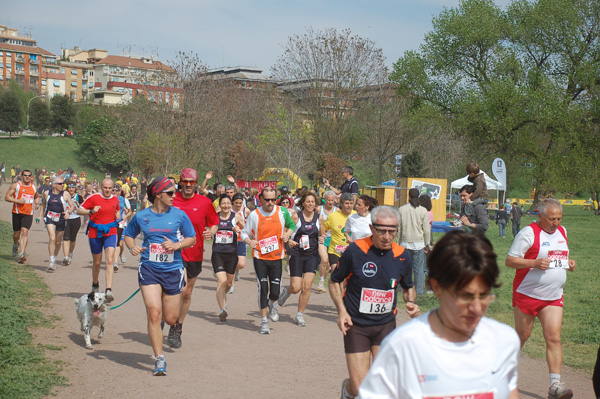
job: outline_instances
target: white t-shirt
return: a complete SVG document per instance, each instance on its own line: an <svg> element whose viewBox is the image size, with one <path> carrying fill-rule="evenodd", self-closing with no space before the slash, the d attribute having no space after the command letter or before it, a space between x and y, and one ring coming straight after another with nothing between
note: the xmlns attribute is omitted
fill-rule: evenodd
<svg viewBox="0 0 600 399"><path fill-rule="evenodd" d="M563 295L563 287L566 282L566 268L550 268L546 270L542 270L535 268L517 270L515 277L515 283L512 288L520 293L536 299L545 300L553 300L560 299ZM569 253L566 236L566 229L563 228L565 236L557 229L552 235L540 229L539 236L539 250L536 257L527 257L534 259L548 258L551 251L554 258L558 253L567 258L563 263L566 263L568 267L568 257ZM535 237L535 233L531 225L522 229L516 237L507 255L514 257L524 258L528 250L534 245Z"/></svg>
<svg viewBox="0 0 600 399"><path fill-rule="evenodd" d="M369 226L371 225L371 215L369 214L365 217L360 216L358 213L356 213L349 216L347 220L345 225L344 232L350 234L352 241L367 237L372 235L372 233Z"/></svg>
<svg viewBox="0 0 600 399"><path fill-rule="evenodd" d="M517 334L511 327L486 317L482 318L472 337L465 342L453 343L441 339L432 331L428 320L430 312L404 324L388 335L384 341L369 372L360 386L359 399L381 399L385 398L414 399L468 398L477 399L504 399L509 397L511 391L517 388L518 364L520 348L520 342Z"/></svg>

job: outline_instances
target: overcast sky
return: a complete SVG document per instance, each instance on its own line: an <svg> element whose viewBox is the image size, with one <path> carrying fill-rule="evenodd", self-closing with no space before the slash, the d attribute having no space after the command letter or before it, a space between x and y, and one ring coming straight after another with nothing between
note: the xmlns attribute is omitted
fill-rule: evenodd
<svg viewBox="0 0 600 399"><path fill-rule="evenodd" d="M272 0L244 1L239 0L219 1L195 0L114 0L92 1L58 0L0 0L0 24L19 29L19 33L30 33L40 47L59 55L62 47L98 48L105 49L111 54L153 55L163 62L171 61L178 51L196 52L202 61L211 68L243 65L261 68L267 75L283 51L281 46L292 34L303 34L309 26L316 30L328 27L340 29L350 28L353 34L371 39L382 49L390 66L407 50L418 49L426 32L430 30L432 17L445 7L456 7L459 0ZM496 0L496 4L504 8L510 0Z"/></svg>

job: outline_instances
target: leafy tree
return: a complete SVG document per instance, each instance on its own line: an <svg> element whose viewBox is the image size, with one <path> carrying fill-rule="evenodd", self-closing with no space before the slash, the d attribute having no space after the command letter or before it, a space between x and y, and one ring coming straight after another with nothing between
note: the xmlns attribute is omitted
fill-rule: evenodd
<svg viewBox="0 0 600 399"><path fill-rule="evenodd" d="M17 94L11 90L5 90L0 97L0 129L8 132L11 134L19 130L23 116L23 110Z"/></svg>
<svg viewBox="0 0 600 399"><path fill-rule="evenodd" d="M55 95L50 101L50 109L52 116L52 127L56 130L61 130L68 129L73 123L75 115L75 110L72 101L65 95Z"/></svg>
<svg viewBox="0 0 600 399"><path fill-rule="evenodd" d="M600 19L600 3L592 0L515 0L505 12L488 0L464 0L455 8L447 9L433 19L433 30L427 34L419 52L408 52L395 64L391 79L399 84L399 93L410 97L413 107L432 106L447 118L458 134L466 138L476 160L493 158L497 153L507 161L509 182L513 171L525 159L534 165L533 173L538 195L558 189L569 190L577 187L577 179L565 178L579 162L568 162L581 157L578 131L587 130L590 94L598 84Z"/></svg>
<svg viewBox="0 0 600 399"><path fill-rule="evenodd" d="M279 88L296 99L300 107L310 120L315 137L313 141L313 150L320 152L324 150L343 155L354 150L351 133L354 100L361 97L372 87L387 82L387 70L382 50L376 47L373 41L352 34L349 29L339 31L333 28L328 28L318 32L309 27L304 35L292 35L285 44L283 55L279 57L272 69L273 76L281 82Z"/></svg>
<svg viewBox="0 0 600 399"><path fill-rule="evenodd" d="M404 156L403 158L400 169L399 177L423 177L427 172L425 168L424 169L423 159L419 152L413 151Z"/></svg>
<svg viewBox="0 0 600 399"><path fill-rule="evenodd" d="M117 122L107 117L102 118L92 121L82 133L76 136L76 140L83 156L89 163L100 169L128 169L129 166L128 161L127 154L123 149L123 143L120 145L113 143L115 127L119 124Z"/></svg>
<svg viewBox="0 0 600 399"><path fill-rule="evenodd" d="M47 102L42 101L38 98L31 100L29 108L29 128L35 131L45 133L50 127L52 122L51 117L50 111Z"/></svg>

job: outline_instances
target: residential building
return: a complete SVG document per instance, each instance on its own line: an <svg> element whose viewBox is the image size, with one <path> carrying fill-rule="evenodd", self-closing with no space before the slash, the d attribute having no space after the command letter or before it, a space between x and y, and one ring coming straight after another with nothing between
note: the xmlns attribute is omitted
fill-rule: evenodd
<svg viewBox="0 0 600 399"><path fill-rule="evenodd" d="M95 82L93 95L95 102L102 102L108 104L128 104L138 95L142 95L152 102L169 104L172 108L179 108L181 100L181 89L177 81L177 74L174 69L158 61L143 57L131 57L110 55L93 64L93 69Z"/></svg>
<svg viewBox="0 0 600 399"><path fill-rule="evenodd" d="M210 70L207 73L217 80L223 79L232 82L239 87L249 89L256 88L267 89L276 87L276 82L270 77L263 74L261 69L244 66L238 66L234 67L223 67Z"/></svg>
<svg viewBox="0 0 600 399"><path fill-rule="evenodd" d="M56 58L54 54L37 46L36 40L26 36L19 36L17 29L7 27L0 24L0 81L5 88L9 80L13 79L22 85L25 90L31 90L37 93L42 93L42 81L41 77L43 64L49 59L51 60Z"/></svg>

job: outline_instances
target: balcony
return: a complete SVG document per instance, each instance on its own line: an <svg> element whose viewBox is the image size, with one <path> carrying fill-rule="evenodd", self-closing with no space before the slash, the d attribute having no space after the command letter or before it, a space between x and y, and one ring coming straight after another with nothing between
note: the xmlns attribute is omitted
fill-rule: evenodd
<svg viewBox="0 0 600 399"><path fill-rule="evenodd" d="M19 63L23 63L25 62L25 58L21 55L17 55L15 58L15 61Z"/></svg>
<svg viewBox="0 0 600 399"><path fill-rule="evenodd" d="M16 69L15 72L16 75L25 75L25 70L23 69Z"/></svg>
<svg viewBox="0 0 600 399"><path fill-rule="evenodd" d="M39 70L30 69L30 73L29 71L30 76L39 76Z"/></svg>

